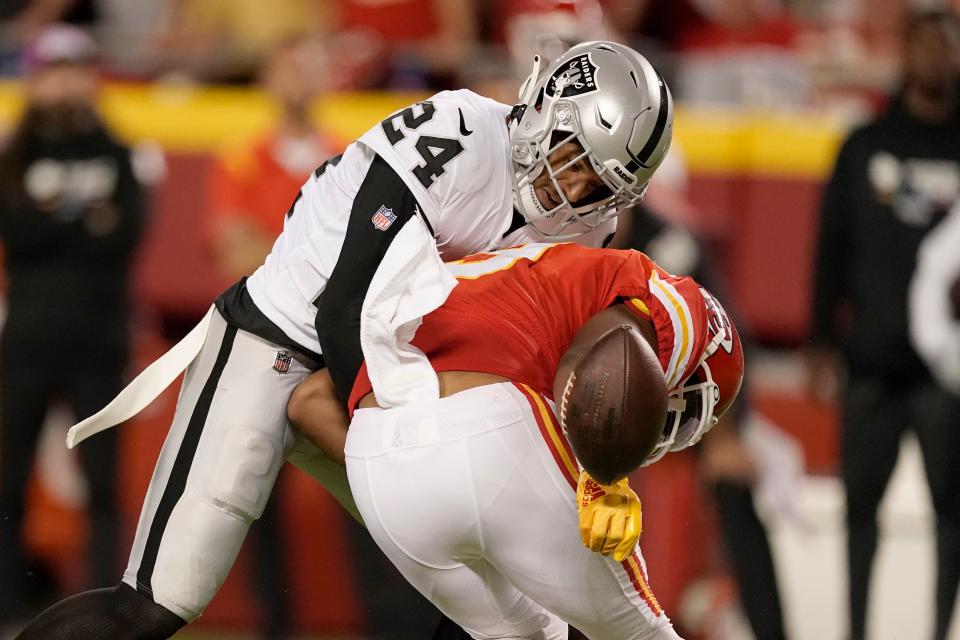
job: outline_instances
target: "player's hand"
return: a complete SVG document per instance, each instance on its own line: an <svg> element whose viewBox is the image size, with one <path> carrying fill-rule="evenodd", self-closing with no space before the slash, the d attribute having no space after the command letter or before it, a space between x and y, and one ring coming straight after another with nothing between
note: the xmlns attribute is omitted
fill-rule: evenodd
<svg viewBox="0 0 960 640"><path fill-rule="evenodd" d="M630 487L626 478L613 485L601 485L591 478L587 472L581 471L577 492L577 500L581 538L586 547L603 555L611 555L615 561L623 561L632 553L642 532L641 501Z"/></svg>

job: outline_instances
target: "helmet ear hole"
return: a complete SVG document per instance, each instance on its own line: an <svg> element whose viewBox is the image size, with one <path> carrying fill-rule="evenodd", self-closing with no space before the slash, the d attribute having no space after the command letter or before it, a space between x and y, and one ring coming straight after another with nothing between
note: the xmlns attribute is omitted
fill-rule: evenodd
<svg viewBox="0 0 960 640"><path fill-rule="evenodd" d="M539 114L542 110L545 92L545 88L541 87L538 92L536 99L534 102L534 110Z"/></svg>
<svg viewBox="0 0 960 640"><path fill-rule="evenodd" d="M679 426L675 438L676 442L675 446L679 448L684 448L690 444L700 424L704 408L704 399L702 391L698 389L688 391L684 393L685 406L679 418Z"/></svg>

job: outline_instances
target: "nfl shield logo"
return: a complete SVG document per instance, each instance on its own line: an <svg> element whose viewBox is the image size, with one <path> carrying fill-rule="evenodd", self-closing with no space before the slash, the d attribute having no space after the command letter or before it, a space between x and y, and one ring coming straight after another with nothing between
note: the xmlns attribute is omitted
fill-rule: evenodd
<svg viewBox="0 0 960 640"><path fill-rule="evenodd" d="M384 231L388 229L397 218L392 209L388 208L384 205L382 205L372 217L372 224L379 230Z"/></svg>
<svg viewBox="0 0 960 640"><path fill-rule="evenodd" d="M289 352L283 351L278 351L272 368L280 374L285 374L289 372L291 361L292 363L292 356Z"/></svg>

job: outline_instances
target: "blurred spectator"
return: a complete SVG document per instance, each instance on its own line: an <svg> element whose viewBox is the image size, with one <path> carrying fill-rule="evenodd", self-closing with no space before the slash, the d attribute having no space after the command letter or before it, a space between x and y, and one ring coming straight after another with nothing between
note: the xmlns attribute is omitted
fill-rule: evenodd
<svg viewBox="0 0 960 640"><path fill-rule="evenodd" d="M506 43L514 68L514 75L521 80L529 74L534 54L539 54L546 60L556 59L572 46L585 41L608 39L612 34L608 26L602 5L599 0L501 0L494 4L496 11L492 18L495 22L495 29L501 29L502 33L493 32L494 37Z"/></svg>
<svg viewBox="0 0 960 640"><path fill-rule="evenodd" d="M910 293L910 327L912 343L940 384L945 388L960 395L960 203L957 203L945 220L924 239L919 250L917 268L912 279Z"/></svg>
<svg viewBox="0 0 960 640"><path fill-rule="evenodd" d="M486 44L481 54L471 61L469 76L464 78L465 84L479 93L510 105L517 101L517 86L530 74L534 55L540 55L545 62L557 58L575 44L592 40L617 39L607 21L606 13L600 0L495 0L482 4L481 15Z"/></svg>
<svg viewBox="0 0 960 640"><path fill-rule="evenodd" d="M95 44L86 33L72 26L56 25L44 29L27 51L26 108L0 156L0 236L5 247L9 313L0 343L0 625L21 611L26 558L21 538L27 481L32 468L37 441L47 411L55 400L65 401L79 419L97 412L119 392L128 356L128 280L131 259L139 239L143 216L142 192L132 172L129 150L110 135L95 108L98 85ZM115 582L117 573L118 519L116 500L116 433L104 433L78 450L89 482L90 581L100 587Z"/></svg>
<svg viewBox="0 0 960 640"><path fill-rule="evenodd" d="M710 24L708 19L696 0L679 0L668 2L653 0L609 0L608 5L613 22L622 33L640 36L658 43L669 49L679 49L687 31Z"/></svg>
<svg viewBox="0 0 960 640"><path fill-rule="evenodd" d="M313 0L276 0L269 2L258 0L176 0L171 24L156 35L153 44L160 70L182 72L201 80L225 82L248 82L254 79L262 61L275 46L292 37L317 32L325 21L324 16L330 3Z"/></svg>
<svg viewBox="0 0 960 640"><path fill-rule="evenodd" d="M311 41L304 38L293 38L277 46L268 56L261 71L260 83L278 107L279 117L274 128L257 139L227 149L213 168L210 179L211 217L208 238L223 283L231 283L251 273L262 264L283 227L285 214L305 181L322 162L342 147L316 129L311 119L310 109L318 93ZM286 569L278 493L284 491L286 473L281 473L272 497L258 522L252 527L253 561L258 598L263 608L263 637L273 640L284 637L290 613L286 593L289 582Z"/></svg>
<svg viewBox="0 0 960 640"><path fill-rule="evenodd" d="M469 61L469 55L477 44L478 25L477 10L472 0L330 0L327 32L330 36L330 66L338 71L329 78L335 89L391 88L396 89L447 89L460 88L461 82L458 75Z"/></svg>
<svg viewBox="0 0 960 640"><path fill-rule="evenodd" d="M791 14L780 0L680 0L616 0L611 6L614 21L628 42L650 52L652 63L664 73L675 78L671 85L677 87L676 96L688 102L721 103L754 107L773 105L803 105L810 101L811 91L807 69L796 53L795 46L799 30Z"/></svg>
<svg viewBox="0 0 960 640"><path fill-rule="evenodd" d="M695 0L611 0L608 4L611 22L619 32L626 43L632 43L645 53L658 70L672 77L675 73L676 57L688 32L705 27L709 24L709 19Z"/></svg>
<svg viewBox="0 0 960 640"><path fill-rule="evenodd" d="M154 41L157 34L165 31L172 22L179 0L150 0L146 2L131 2L127 0L97 0L98 16L94 31L102 51L105 70L111 77L138 78L148 78L159 71L160 62Z"/></svg>
<svg viewBox="0 0 960 640"><path fill-rule="evenodd" d="M19 55L25 44L33 41L41 30L54 23L59 22L91 27L97 19L98 12L96 0L9 0L0 4L0 70L5 75L20 75Z"/></svg>
<svg viewBox="0 0 960 640"><path fill-rule="evenodd" d="M212 170L209 238L217 267L225 282L233 282L260 266L283 227L285 214L305 181L321 163L344 146L314 126L310 111L319 91L312 41L304 38L294 38L276 47L266 60L261 73L261 83L278 108L278 120L274 128L253 141L246 141L226 149Z"/></svg>
<svg viewBox="0 0 960 640"><path fill-rule="evenodd" d="M935 383L911 346L908 335L907 292L921 240L960 199L960 29L956 16L943 11L912 15L904 30L903 87L884 115L854 133L845 141L823 197L815 291L812 307L814 348L809 355L811 382L828 394L836 377L834 355L840 351L848 374L842 401L841 467L847 496L849 583L851 638L864 638L868 588L878 534L876 511L896 461L902 432L910 426L919 438L936 516L937 568L935 639L946 639L960 573L960 403Z"/></svg>

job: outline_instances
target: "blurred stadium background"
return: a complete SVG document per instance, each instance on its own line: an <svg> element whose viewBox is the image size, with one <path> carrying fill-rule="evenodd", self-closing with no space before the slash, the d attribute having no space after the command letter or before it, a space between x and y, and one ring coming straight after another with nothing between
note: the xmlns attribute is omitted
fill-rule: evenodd
<svg viewBox="0 0 960 640"><path fill-rule="evenodd" d="M0 73L0 128L9 129L23 105L18 63L24 43L47 22L69 20L90 28L102 46L105 83L100 103L111 129L137 150L141 175L150 182L149 225L137 259L133 374L199 318L227 283L214 266L209 240L210 172L214 163L272 126L278 110L256 82L258 64L274 45L302 32L316 39L314 66L302 82L318 84L312 119L332 139L348 142L387 114L441 88L467 87L510 103L526 60L537 47L549 55L564 43L604 36L631 43L663 70L678 102L673 157L654 179L650 205L703 239L716 255L735 305L759 347L750 362L751 419L790 437L779 453L798 463L798 475L782 474L757 498L771 537L790 637L802 640L841 638L846 625L843 496L837 472L837 406L812 392L799 353L809 334L813 255L821 187L848 129L876 112L895 83L900 32L905 11L944 3L903 0L631 0L143 0L57 1L26 0L0 4ZM638 475L646 529L642 543L653 587L668 613L704 639L749 639L729 565L719 544L717 523L693 455L675 454ZM399 606L356 575L356 529L323 490L292 469L281 475L282 556L287 567L291 635L307 638L400 638L381 623ZM932 624L934 567L929 500L916 447L908 440L881 512L882 541L875 576L869 627L877 638L926 638ZM53 411L31 485L26 537L55 591L68 594L86 585L84 486L75 458L61 444L70 415ZM176 397L173 388L123 429L119 485L126 549ZM251 574L249 545L214 604L182 638L256 638L262 600Z"/></svg>

